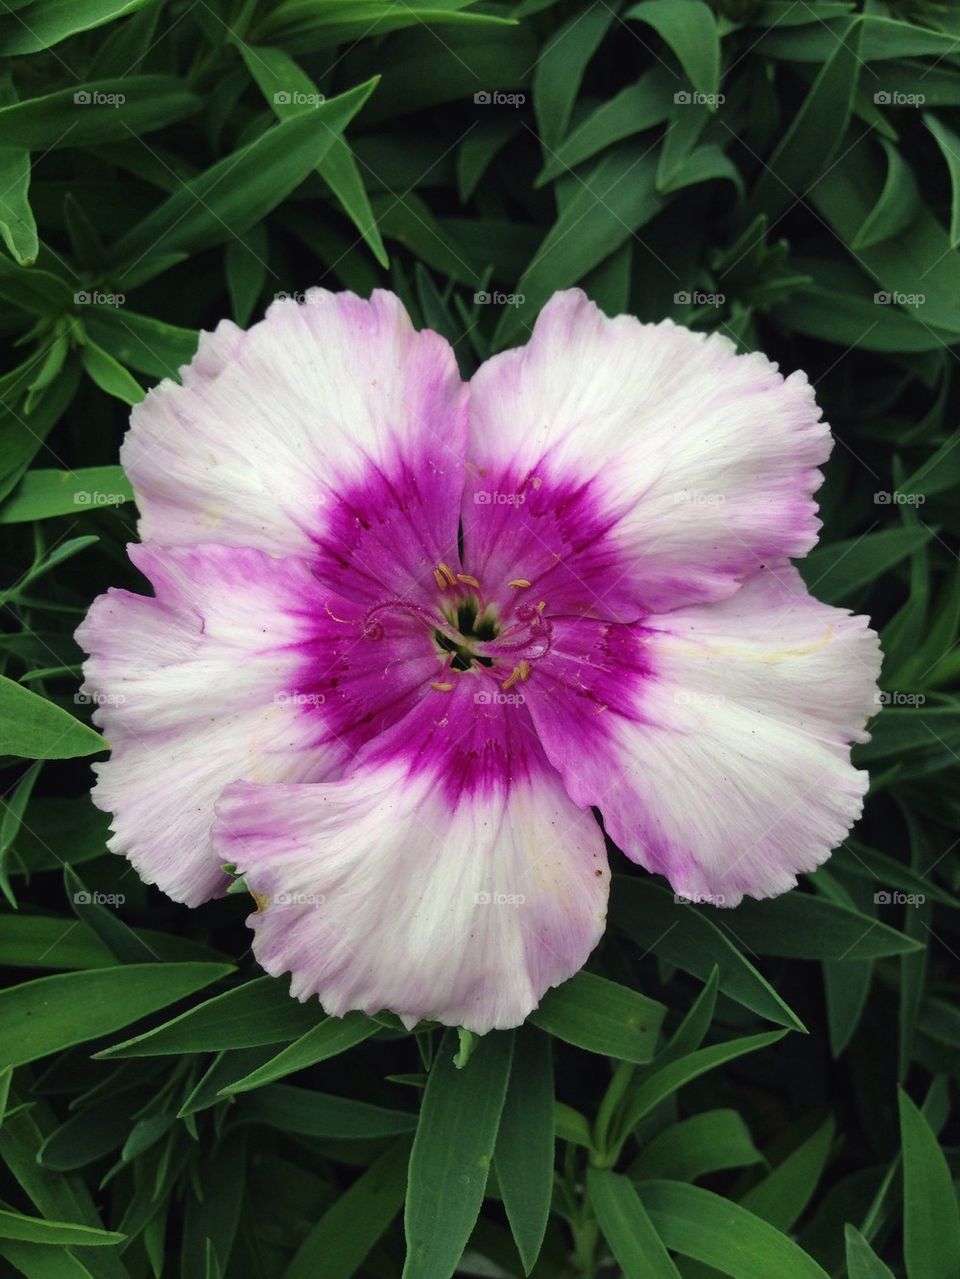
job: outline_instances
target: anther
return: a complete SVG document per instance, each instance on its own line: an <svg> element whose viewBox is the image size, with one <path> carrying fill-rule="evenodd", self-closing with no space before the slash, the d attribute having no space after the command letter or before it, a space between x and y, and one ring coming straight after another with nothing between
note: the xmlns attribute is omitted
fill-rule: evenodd
<svg viewBox="0 0 960 1279"><path fill-rule="evenodd" d="M447 692L452 691L454 686L450 683L433 681L435 682L431 682L431 687L438 691Z"/></svg>
<svg viewBox="0 0 960 1279"><path fill-rule="evenodd" d="M519 579L514 579L508 582L508 586L512 588L519 588L523 589L531 587L531 583L529 580L518 578Z"/></svg>
<svg viewBox="0 0 960 1279"><path fill-rule="evenodd" d="M461 582L477 588L479 588L480 584L479 580L475 576L458 573L457 575L457 580Z"/></svg>
<svg viewBox="0 0 960 1279"><path fill-rule="evenodd" d="M532 669L529 662L525 660L521 660L516 669L521 681L525 682L529 679Z"/></svg>
<svg viewBox="0 0 960 1279"><path fill-rule="evenodd" d="M433 573L438 587L441 591L445 590L448 584L446 579L439 568L434 568Z"/></svg>
<svg viewBox="0 0 960 1279"><path fill-rule="evenodd" d="M504 692L505 691L512 687L521 677L521 671L519 665L513 669L513 670L506 680L504 680L501 686Z"/></svg>
<svg viewBox="0 0 960 1279"><path fill-rule="evenodd" d="M443 562L439 562L437 570L446 580L447 584L452 586L456 584L457 579L447 564Z"/></svg>

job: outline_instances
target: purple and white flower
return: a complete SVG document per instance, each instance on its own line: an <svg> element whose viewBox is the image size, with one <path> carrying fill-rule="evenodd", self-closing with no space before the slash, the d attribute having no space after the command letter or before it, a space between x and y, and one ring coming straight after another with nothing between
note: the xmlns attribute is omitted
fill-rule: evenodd
<svg viewBox="0 0 960 1279"><path fill-rule="evenodd" d="M112 847L173 898L194 906L226 890L232 865L256 899L254 953L270 974L291 973L294 996L318 995L327 1012L394 1010L408 1025L426 1017L481 1032L520 1023L544 993L580 969L603 933L609 878L602 827L631 860L666 877L679 895L726 904L782 893L823 862L860 814L867 778L849 762L874 706L880 651L866 620L813 599L789 561L810 551L818 534L814 493L832 441L803 373L784 378L762 354L738 355L727 338L603 315L579 290L557 294L542 312L527 346L492 357L465 386L446 340L413 327L398 298L309 291L303 303L279 301L246 333L227 321L206 335L179 385L165 381L135 408L121 457L138 499L142 543L129 550L155 595L112 590L95 601L77 636L88 653L84 679L113 752L99 769L94 801L113 815Z"/></svg>

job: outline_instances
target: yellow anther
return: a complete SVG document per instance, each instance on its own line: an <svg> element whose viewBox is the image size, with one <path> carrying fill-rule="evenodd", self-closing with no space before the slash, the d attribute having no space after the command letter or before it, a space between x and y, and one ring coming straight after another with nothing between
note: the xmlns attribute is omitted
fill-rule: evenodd
<svg viewBox="0 0 960 1279"><path fill-rule="evenodd" d="M444 682L431 682L431 687L438 691L448 692L453 689L453 684Z"/></svg>
<svg viewBox="0 0 960 1279"><path fill-rule="evenodd" d="M521 671L519 666L517 665L505 681L501 685L503 691L505 691L512 687L521 677Z"/></svg>
<svg viewBox="0 0 960 1279"><path fill-rule="evenodd" d="M520 679L525 682L529 679L531 672L531 665L525 660L521 660L518 665L517 670Z"/></svg>
<svg viewBox="0 0 960 1279"><path fill-rule="evenodd" d="M481 583L479 581L475 576L457 573L457 578L460 582L479 588Z"/></svg>
<svg viewBox="0 0 960 1279"><path fill-rule="evenodd" d="M441 572L439 568L435 568L433 572L435 579L440 590L445 590L448 584L447 580Z"/></svg>
<svg viewBox="0 0 960 1279"><path fill-rule="evenodd" d="M438 570L444 577L449 585L455 585L457 580L452 571L446 563L440 562L438 566Z"/></svg>
<svg viewBox="0 0 960 1279"><path fill-rule="evenodd" d="M529 580L517 578L519 579L514 579L508 582L508 586L512 588L528 588L532 585Z"/></svg>

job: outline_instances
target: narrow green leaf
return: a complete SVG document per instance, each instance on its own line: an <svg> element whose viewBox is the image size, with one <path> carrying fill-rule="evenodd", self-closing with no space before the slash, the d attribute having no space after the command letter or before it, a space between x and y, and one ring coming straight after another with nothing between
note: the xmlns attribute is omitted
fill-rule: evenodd
<svg viewBox="0 0 960 1279"><path fill-rule="evenodd" d="M107 744L100 735L54 704L4 676L0 676L0 753L20 756L32 759L63 759L89 755L107 749Z"/></svg>
<svg viewBox="0 0 960 1279"><path fill-rule="evenodd" d="M0 524L23 523L67 514L78 515L88 510L113 507L133 500L133 491L120 466L87 467L76 471L38 469L30 470L0 507Z"/></svg>
<svg viewBox="0 0 960 1279"><path fill-rule="evenodd" d="M108 1059L161 1055L174 1055L250 1047L297 1040L324 1022L324 1015L318 1003L302 1004L291 998L287 982L264 976L245 983L203 1002L157 1027L101 1051L95 1056Z"/></svg>
<svg viewBox="0 0 960 1279"><path fill-rule="evenodd" d="M499 1126L494 1156L497 1179L510 1227L526 1273L530 1273L537 1261L548 1223L554 1179L555 1111L551 1044L548 1036L527 1028L517 1032L508 1088Z"/></svg>
<svg viewBox="0 0 960 1279"><path fill-rule="evenodd" d="M37 258L39 247L36 222L28 200L31 171L31 156L28 150L4 145L0 150L0 236L14 260L21 266L31 265Z"/></svg>
<svg viewBox="0 0 960 1279"><path fill-rule="evenodd" d="M407 1253L402 1279L449 1279L454 1274L481 1208L509 1078L513 1041L510 1032L493 1032L483 1038L466 1069L459 1071L454 1064L456 1038L448 1032L431 1070L423 1100L418 1128L411 1154L405 1218Z"/></svg>
<svg viewBox="0 0 960 1279"><path fill-rule="evenodd" d="M589 1051L639 1063L651 1062L656 1050L657 1037L666 1009L663 1005L626 987L582 970L574 977L546 993L529 1019L533 1024L565 1041Z"/></svg>
<svg viewBox="0 0 960 1279"><path fill-rule="evenodd" d="M315 1279L322 1274L325 1279L349 1279L358 1272L368 1254L401 1208L406 1190L409 1143L405 1138L386 1150L320 1218L300 1246L283 1275L283 1279Z"/></svg>
<svg viewBox="0 0 960 1279"><path fill-rule="evenodd" d="M904 1255L908 1279L955 1279L960 1251L960 1212L951 1172L935 1135L923 1114L901 1087L898 1097L903 1160L904 1232Z"/></svg>
<svg viewBox="0 0 960 1279"><path fill-rule="evenodd" d="M0 1067L25 1063L112 1032L190 994L232 971L230 964L186 963L138 964L44 977L0 991Z"/></svg>
<svg viewBox="0 0 960 1279"><path fill-rule="evenodd" d="M329 1017L308 1031L261 1067L223 1089L223 1095L231 1095L251 1090L339 1054L368 1038L381 1028L377 1023L357 1011L342 1018Z"/></svg>
<svg viewBox="0 0 960 1279"><path fill-rule="evenodd" d="M601 1230L626 1279L681 1279L680 1273L671 1259L631 1182L625 1176L591 1167L588 1173L588 1194Z"/></svg>
<svg viewBox="0 0 960 1279"><path fill-rule="evenodd" d="M673 1181L651 1181L638 1184L640 1197L658 1233L668 1248L684 1256L714 1267L734 1279L802 1279L828 1279L826 1271L794 1242L764 1221L739 1205L707 1190Z"/></svg>
<svg viewBox="0 0 960 1279"><path fill-rule="evenodd" d="M717 105L716 97L719 88L720 44L715 13L701 0L644 0L626 11L625 18L643 22L653 27L676 55L695 90L707 99L706 105L715 110Z"/></svg>

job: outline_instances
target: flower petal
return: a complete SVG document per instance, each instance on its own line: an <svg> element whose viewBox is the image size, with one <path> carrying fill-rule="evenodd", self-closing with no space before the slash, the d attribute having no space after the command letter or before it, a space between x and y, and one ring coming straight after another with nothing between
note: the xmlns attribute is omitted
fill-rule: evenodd
<svg viewBox="0 0 960 1279"><path fill-rule="evenodd" d="M812 497L832 443L804 374L797 372L785 379L762 354L738 355L727 337L694 333L673 323L643 324L628 315L609 320L578 289L557 294L541 312L528 345L487 360L471 382L471 434L463 512L465 561L486 584L517 578L530 580L553 612L573 612L587 602L593 615L623 622L688 603L725 598L750 573L779 558L804 555L815 543L819 526Z"/></svg>
<svg viewBox="0 0 960 1279"><path fill-rule="evenodd" d="M436 332L416 332L397 297L378 290L368 302L351 294L312 289L302 305L290 299L274 302L264 319L245 333L227 322L203 337L194 362L184 370L182 386L165 380L135 408L120 456L137 496L141 538L166 544L217 543L310 557L322 579L347 598L381 598L386 590L399 593L420 577L433 586L432 566L455 555L466 436L466 396L450 346Z"/></svg>
<svg viewBox="0 0 960 1279"><path fill-rule="evenodd" d="M228 787L219 804L215 836L222 856L235 863L262 909L249 920L255 931L254 952L268 973L293 973L291 992L303 1000L316 993L329 1013L395 1011L410 1024L430 1018L480 1032L519 1024L547 990L580 969L603 931L608 879L602 834L592 814L573 805L533 737L523 705L473 701L481 679L465 672L452 692L435 694L369 749L354 775L333 784Z"/></svg>
<svg viewBox="0 0 960 1279"><path fill-rule="evenodd" d="M242 778L267 782L336 777L364 743L407 713L437 665L437 654L408 619L386 618L376 643L367 642L357 624L348 622L350 604L326 596L305 563L292 558L277 560L261 551L217 546L167 548L131 546L131 558L154 584L155 599L115 589L96 599L76 639L91 655L85 664L85 693L98 704L93 718L104 728L114 754L98 766L94 802L114 815L111 848L128 856L144 879L193 906L228 885L210 841L214 801L226 784Z"/></svg>
<svg viewBox="0 0 960 1279"><path fill-rule="evenodd" d="M750 578L735 596L712 606L695 606L650 619L641 628L574 619L554 625L551 653L538 662L526 690L527 703L546 750L576 803L599 806L607 831L626 854L650 870L664 874L678 893L730 907L744 896L769 897L796 885L796 874L814 870L840 842L860 813L868 776L850 765L849 743L868 740L863 725L872 713L880 658L877 638L865 619L822 604L809 595L793 566L779 564Z"/></svg>

